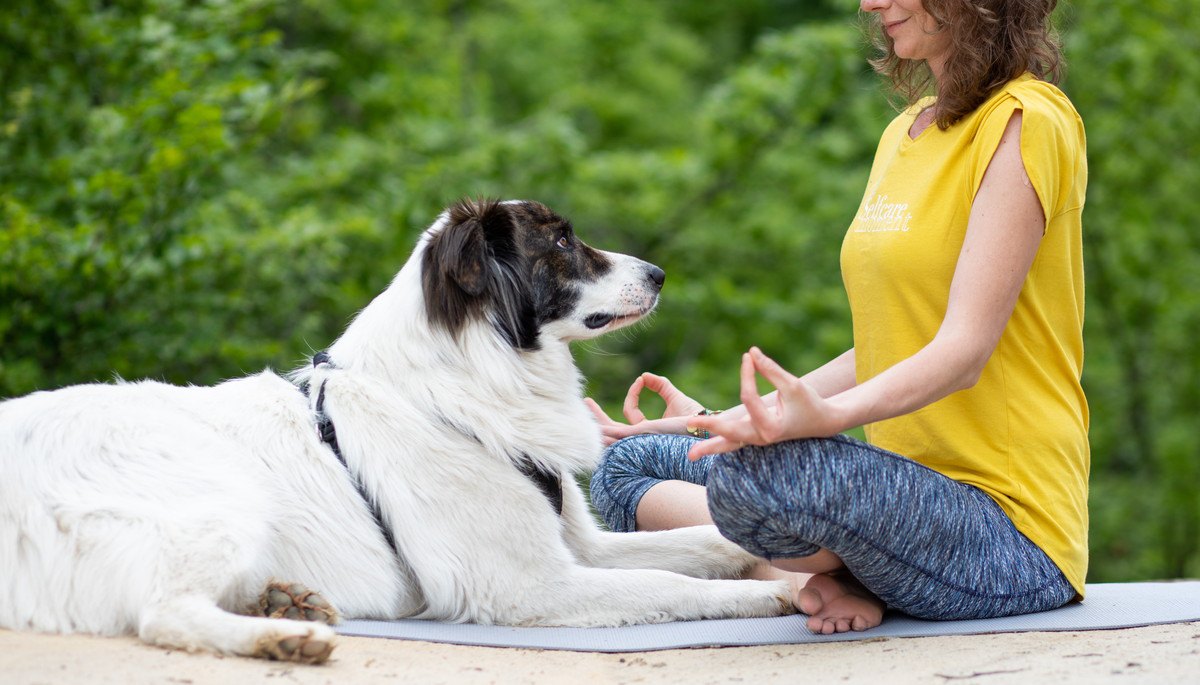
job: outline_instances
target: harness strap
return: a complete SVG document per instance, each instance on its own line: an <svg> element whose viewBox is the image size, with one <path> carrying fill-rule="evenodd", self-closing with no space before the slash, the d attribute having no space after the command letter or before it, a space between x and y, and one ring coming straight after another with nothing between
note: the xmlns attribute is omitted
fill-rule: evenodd
<svg viewBox="0 0 1200 685"><path fill-rule="evenodd" d="M331 418L324 411L325 385L323 381L318 389L317 399L314 410L318 437L329 447L350 476L353 484L361 497L371 510L376 523L392 551L399 554L392 529L385 524L380 506L376 500L369 494L361 480L351 471L338 443L335 428ZM327 351L322 351L313 356L313 368L325 364L334 365ZM301 389L305 396L309 397L309 388L306 383Z"/></svg>
<svg viewBox="0 0 1200 685"><path fill-rule="evenodd" d="M351 471L339 447L335 428L331 418L324 411L325 387L323 381L319 388L314 409L318 436L331 449L338 460L351 476L352 481L360 495L371 509L377 524L391 548L398 553L393 532L385 523L379 505L369 494L364 485ZM563 494L562 481L559 474L540 467L527 455L523 453L521 460L516 466L520 472L531 480L545 496L556 515L562 516L563 506ZM332 359L326 351L321 351L315 354L312 361L314 368L327 363L333 368ZM479 442L478 438L454 424L447 421L450 425ZM307 384L301 388L307 398L309 395L309 388Z"/></svg>
<svg viewBox="0 0 1200 685"><path fill-rule="evenodd" d="M557 515L561 516L563 509L563 491L561 477L556 473L541 468L527 455L522 455L523 459L518 465L518 470L533 481L549 501L550 505Z"/></svg>
<svg viewBox="0 0 1200 685"><path fill-rule="evenodd" d="M563 508L563 491L561 478L558 473L541 467L526 453L521 453L519 458L511 462L518 471L532 481L547 499L551 507L557 515L561 516ZM471 430L439 413L435 418L445 426L468 438L483 448L484 442Z"/></svg>

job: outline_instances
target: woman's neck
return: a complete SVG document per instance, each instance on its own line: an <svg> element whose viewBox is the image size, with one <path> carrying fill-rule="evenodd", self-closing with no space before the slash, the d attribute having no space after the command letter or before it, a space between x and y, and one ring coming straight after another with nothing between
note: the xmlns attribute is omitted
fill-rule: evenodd
<svg viewBox="0 0 1200 685"><path fill-rule="evenodd" d="M949 54L946 51L934 57L930 57L925 60L927 66L933 76L936 85L940 83Z"/></svg>

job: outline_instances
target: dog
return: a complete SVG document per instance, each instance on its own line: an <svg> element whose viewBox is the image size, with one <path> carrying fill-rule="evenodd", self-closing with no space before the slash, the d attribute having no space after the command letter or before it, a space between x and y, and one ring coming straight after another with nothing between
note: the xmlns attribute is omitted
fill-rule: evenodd
<svg viewBox="0 0 1200 685"><path fill-rule="evenodd" d="M770 616L793 611L786 582L734 579L757 560L707 526L659 532L615 533L599 529L572 474L595 468L601 447L599 428L582 400L582 379L568 345L636 322L656 307L665 272L635 257L596 250L577 238L569 222L537 202L464 200L445 210L421 236L403 268L330 347L287 378L268 371L208 387L180 387L151 381L80 385L0 402L0 627L16 630L138 635L147 644L319 664L332 652L339 618L432 620L527 626L612 626L691 619Z"/></svg>

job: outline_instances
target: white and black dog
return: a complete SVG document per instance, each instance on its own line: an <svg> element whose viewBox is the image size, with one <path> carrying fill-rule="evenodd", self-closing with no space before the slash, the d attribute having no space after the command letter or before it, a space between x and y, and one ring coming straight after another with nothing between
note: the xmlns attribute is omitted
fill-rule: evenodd
<svg viewBox="0 0 1200 685"><path fill-rule="evenodd" d="M179 387L153 382L81 385L0 402L0 628L54 632L137 633L146 643L318 663L329 657L337 617L387 619L409 617L492 624L602 626L707 618L767 616L793 611L785 582L710 579L737 576L755 560L709 526L650 533L608 533L598 529L571 474L593 468L602 445L596 423L581 400L582 384L567 344L634 322L656 306L663 270L633 257L594 250L575 237L570 223L537 202L463 202L449 209L426 231L393 283L359 314L341 337L290 381L268 372L208 387Z"/></svg>

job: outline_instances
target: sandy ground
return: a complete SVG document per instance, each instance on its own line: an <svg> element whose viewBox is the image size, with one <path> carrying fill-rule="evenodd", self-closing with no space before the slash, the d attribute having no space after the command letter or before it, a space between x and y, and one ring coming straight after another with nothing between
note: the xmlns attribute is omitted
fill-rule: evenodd
<svg viewBox="0 0 1200 685"><path fill-rule="evenodd" d="M148 647L134 639L24 634L0 630L0 685L140 685L145 684L196 685L236 683L365 685L371 683L447 683L468 685L490 683L580 683L584 684L725 683L977 683L985 685L1043 683L1091 684L1096 682L1200 685L1200 622L1120 630L915 638L876 638L861 641L780 646L674 650L624 654L607 654L471 647L369 638L340 638L332 659L323 666L301 666L203 653L193 654Z"/></svg>

